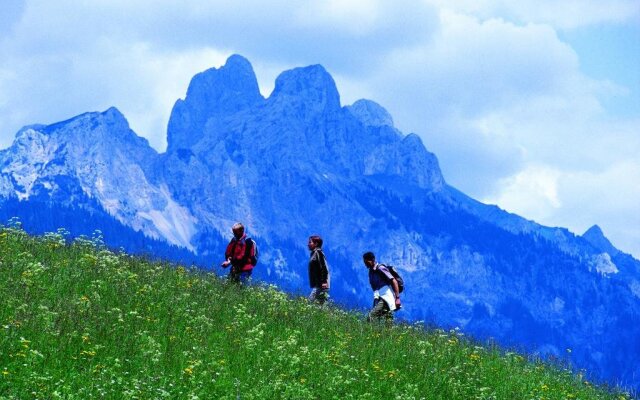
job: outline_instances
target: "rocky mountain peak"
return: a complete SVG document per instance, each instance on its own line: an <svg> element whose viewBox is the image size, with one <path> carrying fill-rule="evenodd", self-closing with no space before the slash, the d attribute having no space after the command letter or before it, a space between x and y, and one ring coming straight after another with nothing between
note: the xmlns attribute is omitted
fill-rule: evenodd
<svg viewBox="0 0 640 400"><path fill-rule="evenodd" d="M209 69L195 75L190 82L185 99L179 99L175 104L171 114L168 126L168 152L190 148L203 137L206 124L211 118L218 119L226 117L247 109L265 100L260 93L256 77L250 62L242 56L232 54L222 67Z"/></svg>
<svg viewBox="0 0 640 400"><path fill-rule="evenodd" d="M128 129L129 125L126 118L118 108L112 106L103 112L101 113L96 113L98 118L101 118L108 123L115 124L124 124Z"/></svg>
<svg viewBox="0 0 640 400"><path fill-rule="evenodd" d="M360 99L347 108L358 120L366 126L388 126L393 127L394 125L393 118L384 107L373 101L365 99Z"/></svg>
<svg viewBox="0 0 640 400"><path fill-rule="evenodd" d="M596 224L589 228L582 236L585 239L598 250L605 252L612 256L616 255L620 252L609 240L604 234L601 228Z"/></svg>
<svg viewBox="0 0 640 400"><path fill-rule="evenodd" d="M113 143L117 141L123 143L132 143L136 146L139 145L148 146L147 140L136 135L130 128L128 122L122 113L114 106L103 112L87 112L64 121L48 125L37 124L25 126L17 132L13 146L15 148L31 148L35 145L42 146L46 143L54 149L67 144L77 144L81 147L87 147L88 142L94 145L101 143ZM29 153L34 153L32 149Z"/></svg>
<svg viewBox="0 0 640 400"><path fill-rule="evenodd" d="M28 143L35 142L33 141L40 142L47 139L43 133L42 134L43 125L30 125L24 127L17 132L14 139L14 146L23 146Z"/></svg>
<svg viewBox="0 0 640 400"><path fill-rule="evenodd" d="M193 77L188 88L185 101L191 103L203 103L212 108L208 111L232 111L252 104L262 99L255 74L249 61L240 55L231 55L220 69L212 68L197 74ZM216 109L221 106L220 110Z"/></svg>
<svg viewBox="0 0 640 400"><path fill-rule="evenodd" d="M329 73L320 65L313 65L305 67L296 68L281 73L276 80L274 90L269 99L270 102L277 104L285 103L296 110L300 116L307 117L315 113L330 112L339 110L340 106L340 97L335 82Z"/></svg>
<svg viewBox="0 0 640 400"><path fill-rule="evenodd" d="M122 113L115 107L111 107L103 112L90 112L84 113L70 119L53 124L44 126L38 126L38 130L45 134L54 136L61 132L63 135L62 139L71 139L77 135L85 135L89 132L97 133L109 131L108 137L115 133L129 135L132 137L138 137L130 129L128 121Z"/></svg>
<svg viewBox="0 0 640 400"><path fill-rule="evenodd" d="M51 143L57 147L64 147L76 149L80 153L84 152L91 147L102 146L113 151L117 149L126 149L133 154L146 157L155 152L149 145L147 139L139 136L131 129L127 119L116 107L112 107L102 112L88 112L67 120L46 126L38 126L37 131L51 139Z"/></svg>
<svg viewBox="0 0 640 400"><path fill-rule="evenodd" d="M583 237L588 236L605 238L604 234L602 230L599 226L599 225L596 224L592 226L583 234Z"/></svg>

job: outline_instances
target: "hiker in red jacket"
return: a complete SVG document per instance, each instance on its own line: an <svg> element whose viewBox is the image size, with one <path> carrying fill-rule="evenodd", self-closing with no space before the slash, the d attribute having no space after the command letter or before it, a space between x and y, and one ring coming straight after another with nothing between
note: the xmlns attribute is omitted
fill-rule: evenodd
<svg viewBox="0 0 640 400"><path fill-rule="evenodd" d="M253 269L257 262L258 253L256 244L251 238L247 237L244 230L244 226L240 223L237 223L232 226L233 237L227 247L225 253L225 261L220 265L225 268L231 265L231 269L229 275L229 280L236 283L246 283L251 276Z"/></svg>

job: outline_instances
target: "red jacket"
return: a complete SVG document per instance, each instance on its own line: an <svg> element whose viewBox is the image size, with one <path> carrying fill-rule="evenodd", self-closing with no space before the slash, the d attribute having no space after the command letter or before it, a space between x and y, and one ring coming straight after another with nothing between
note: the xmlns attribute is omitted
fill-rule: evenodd
<svg viewBox="0 0 640 400"><path fill-rule="evenodd" d="M255 242L250 238L246 237L245 233L240 239L232 238L225 251L225 259L230 259L232 267L237 271L248 271L252 270L257 262L256 249Z"/></svg>

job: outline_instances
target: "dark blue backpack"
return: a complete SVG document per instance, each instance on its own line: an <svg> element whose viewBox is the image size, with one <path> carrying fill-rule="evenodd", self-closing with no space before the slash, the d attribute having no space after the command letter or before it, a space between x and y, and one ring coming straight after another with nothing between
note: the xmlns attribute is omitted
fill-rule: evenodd
<svg viewBox="0 0 640 400"><path fill-rule="evenodd" d="M399 293L402 293L404 289L404 280L393 266L389 265L381 264L383 265L388 269L391 274L396 280L398 285Z"/></svg>

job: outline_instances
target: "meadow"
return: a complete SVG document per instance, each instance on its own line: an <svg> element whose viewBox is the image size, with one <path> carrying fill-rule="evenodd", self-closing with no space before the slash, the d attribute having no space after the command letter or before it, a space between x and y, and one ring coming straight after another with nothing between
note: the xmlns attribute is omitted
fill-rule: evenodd
<svg viewBox="0 0 640 400"><path fill-rule="evenodd" d="M0 228L0 399L407 399L629 399L633 396L616 388L595 385L585 379L584 374L490 345L481 345L457 331L426 329L420 324L387 324L367 323L364 314L334 306L318 307L263 283L241 288L212 273L163 262L155 262L106 249L99 236L69 240L65 231L32 237L15 225Z"/></svg>

